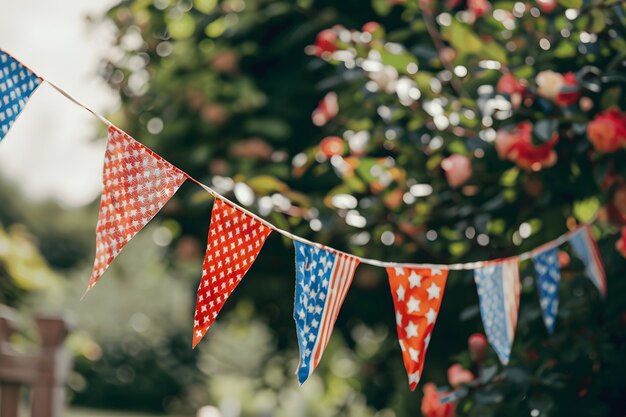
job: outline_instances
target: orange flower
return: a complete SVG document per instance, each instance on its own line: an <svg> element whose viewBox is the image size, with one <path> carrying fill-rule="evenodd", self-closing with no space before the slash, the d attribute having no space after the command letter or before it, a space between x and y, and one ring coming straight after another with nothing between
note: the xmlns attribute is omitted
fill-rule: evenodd
<svg viewBox="0 0 626 417"><path fill-rule="evenodd" d="M455 417L455 407L453 403L441 404L441 398L445 395L437 391L437 387L432 383L428 383L424 385L423 390L424 395L422 400L421 411L424 417Z"/></svg>
<svg viewBox="0 0 626 417"><path fill-rule="evenodd" d="M498 130L495 144L497 153L501 159L507 159L514 162L521 168L528 170L538 171L543 168L552 166L556 163L557 157L556 153L553 148L558 141L558 137L555 133L552 139L545 143L540 145L533 144L532 139L532 124L529 122L521 122L516 128L511 131L503 130Z"/></svg>
<svg viewBox="0 0 626 417"><path fill-rule="evenodd" d="M335 155L343 155L345 148L344 140L339 137L335 136L330 136L332 137L327 137L323 139L320 143L319 147L321 152L327 157L331 157Z"/></svg>
<svg viewBox="0 0 626 417"><path fill-rule="evenodd" d="M597 115L595 119L588 124L587 129L587 134L588 138L596 150L603 152L613 152L621 148L626 142L626 115L615 109L610 109Z"/></svg>

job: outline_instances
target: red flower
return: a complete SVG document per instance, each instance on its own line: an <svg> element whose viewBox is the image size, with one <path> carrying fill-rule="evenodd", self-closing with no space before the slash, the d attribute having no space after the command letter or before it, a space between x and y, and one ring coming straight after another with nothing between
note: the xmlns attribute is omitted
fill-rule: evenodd
<svg viewBox="0 0 626 417"><path fill-rule="evenodd" d="M468 344L470 355L472 361L478 363L482 363L486 359L488 348L488 344L487 340L483 334L479 333L475 333L470 336L468 340Z"/></svg>
<svg viewBox="0 0 626 417"><path fill-rule="evenodd" d="M337 48L336 44L337 38L337 34L335 30L331 29L326 29L318 33L315 42L314 51L315 55L322 57L325 54L329 54L334 52Z"/></svg>
<svg viewBox="0 0 626 417"><path fill-rule="evenodd" d="M463 368L460 364L456 363L449 367L447 373L448 381L453 388L458 388L460 385L471 382L475 379L472 372Z"/></svg>
<svg viewBox="0 0 626 417"><path fill-rule="evenodd" d="M604 152L613 152L621 148L626 142L626 114L621 113L619 110L613 108L601 113L597 115L595 119L588 124L587 129L587 135L596 150Z"/></svg>
<svg viewBox="0 0 626 417"><path fill-rule="evenodd" d="M543 12L548 14L552 12L557 6L557 1L555 0L537 0L537 3L539 7Z"/></svg>
<svg viewBox="0 0 626 417"><path fill-rule="evenodd" d="M495 90L499 93L511 95L518 94L522 94L526 92L526 88L524 84L513 75L510 73L506 73L500 78L498 82Z"/></svg>
<svg viewBox="0 0 626 417"><path fill-rule="evenodd" d="M576 88L576 90L567 92L559 92L556 98L556 103L561 106L567 106L572 105L577 102L580 97L581 93L579 88ZM576 79L576 74L569 72L563 75L563 87L578 87L578 83Z"/></svg>
<svg viewBox="0 0 626 417"><path fill-rule="evenodd" d="M332 137L327 137L323 139L320 143L319 148L322 153L328 157L331 157L335 155L343 155L345 148L345 144L343 140L339 137L335 136L330 136Z"/></svg>
<svg viewBox="0 0 626 417"><path fill-rule="evenodd" d="M317 108L312 112L312 122L317 126L323 126L329 121L337 115L339 110L337 98L337 94L334 92L328 92L324 97L319 103Z"/></svg>
<svg viewBox="0 0 626 417"><path fill-rule="evenodd" d="M480 17L484 15L490 10L491 6L491 4L486 0L468 0L468 6L469 10L473 11L476 17Z"/></svg>
<svg viewBox="0 0 626 417"><path fill-rule="evenodd" d="M437 391L437 387L431 383L424 384L423 391L424 395L422 400L421 411L424 417L455 417L455 409L454 404L450 403L445 404L441 404L441 398L445 395Z"/></svg>
<svg viewBox="0 0 626 417"><path fill-rule="evenodd" d="M558 136L555 134L552 139L545 143L540 145L536 145L532 143L532 124L529 122L521 122L513 131L502 130L498 130L495 144L498 154L501 159L507 159L514 162L523 169L537 171L543 168L552 166L556 162L557 156L553 148L558 141Z"/></svg>

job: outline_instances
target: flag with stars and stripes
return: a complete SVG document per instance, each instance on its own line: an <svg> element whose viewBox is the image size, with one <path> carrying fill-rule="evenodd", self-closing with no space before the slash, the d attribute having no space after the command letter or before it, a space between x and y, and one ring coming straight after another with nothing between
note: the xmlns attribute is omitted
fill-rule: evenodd
<svg viewBox="0 0 626 417"><path fill-rule="evenodd" d="M549 333L553 333L558 307L559 300L558 293L560 278L560 266L557 252L557 248L551 248L536 254L532 258L537 276L540 301L544 323Z"/></svg>
<svg viewBox="0 0 626 417"><path fill-rule="evenodd" d="M515 258L492 264L474 270L474 276L478 291L481 317L485 330L488 339L502 363L506 365L509 361L517 323L520 294L520 286L518 260Z"/></svg>
<svg viewBox="0 0 626 417"><path fill-rule="evenodd" d="M131 137L114 126L109 126L103 171L103 189L96 232L96 252L94 265L87 292L93 287L125 245L147 224L170 199L186 179L184 173Z"/></svg>
<svg viewBox="0 0 626 417"><path fill-rule="evenodd" d="M255 261L266 239L271 232L270 228L238 208L216 197L212 211L210 228L208 234L207 248L203 264L202 277L197 293L197 299L194 318L193 348L199 343L215 320L226 301Z"/></svg>
<svg viewBox="0 0 626 417"><path fill-rule="evenodd" d="M0 49L0 141L3 139L25 106L29 98L43 80L10 55Z"/></svg>
<svg viewBox="0 0 626 417"><path fill-rule="evenodd" d="M424 364L424 360L436 319L440 309L448 273L447 269L400 267L388 267L387 271L395 309L396 326L404 363L408 376L410 388L414 390L419 382Z"/></svg>
<svg viewBox="0 0 626 417"><path fill-rule="evenodd" d="M592 234L590 225L586 225L575 232L569 238L569 242L575 253L585 265L585 272L599 291L602 297L606 297L607 289L606 275L597 244Z"/></svg>
<svg viewBox="0 0 626 417"><path fill-rule="evenodd" d="M295 240L296 266L296 281L294 315L300 352L300 360L297 373L300 384L304 383L316 368L327 345L340 309L353 279L354 273L359 263L358 259L347 254L336 252L301 242Z"/></svg>

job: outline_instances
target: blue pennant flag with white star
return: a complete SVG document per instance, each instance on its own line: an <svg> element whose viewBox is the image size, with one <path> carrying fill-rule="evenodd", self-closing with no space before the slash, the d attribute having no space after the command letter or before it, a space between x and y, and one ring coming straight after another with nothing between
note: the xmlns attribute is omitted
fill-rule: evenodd
<svg viewBox="0 0 626 417"><path fill-rule="evenodd" d="M294 315L300 352L300 361L297 373L300 384L304 383L318 365L329 339L339 312L352 281L354 274L359 262L357 258L346 254L295 241L296 263L296 281Z"/></svg>
<svg viewBox="0 0 626 417"><path fill-rule="evenodd" d="M4 51L0 50L0 141L3 139L21 112L30 96L40 84L42 80L22 64Z"/></svg>
<svg viewBox="0 0 626 417"><path fill-rule="evenodd" d="M481 316L487 338L501 361L504 365L508 364L516 328L520 295L520 287L518 262L516 258L488 265L475 270L474 276L478 291Z"/></svg>
<svg viewBox="0 0 626 417"><path fill-rule="evenodd" d="M551 248L533 256L533 261L537 275L540 301L544 322L549 333L553 333L559 302L558 291L560 279L560 267L557 252L557 248Z"/></svg>

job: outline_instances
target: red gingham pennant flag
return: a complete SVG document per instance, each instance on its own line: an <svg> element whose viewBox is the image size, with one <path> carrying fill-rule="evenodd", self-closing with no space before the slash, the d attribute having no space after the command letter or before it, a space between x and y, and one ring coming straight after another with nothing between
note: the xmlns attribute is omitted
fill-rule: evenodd
<svg viewBox="0 0 626 417"><path fill-rule="evenodd" d="M177 168L114 126L108 128L108 137L103 170L103 189L96 232L97 239L95 261L87 292L92 288L123 248L158 212L174 194L186 179L185 174Z"/></svg>
<svg viewBox="0 0 626 417"><path fill-rule="evenodd" d="M271 232L269 228L257 220L235 207L216 197L213 207L206 254L204 259L201 283L198 288L196 308L194 318L193 348L197 345L215 320L223 305L255 261L266 239Z"/></svg>
<svg viewBox="0 0 626 417"><path fill-rule="evenodd" d="M449 270L432 268L389 267L387 269L396 315L397 332L405 366L408 374L409 383L411 390L415 389L421 377L426 352L440 307Z"/></svg>

